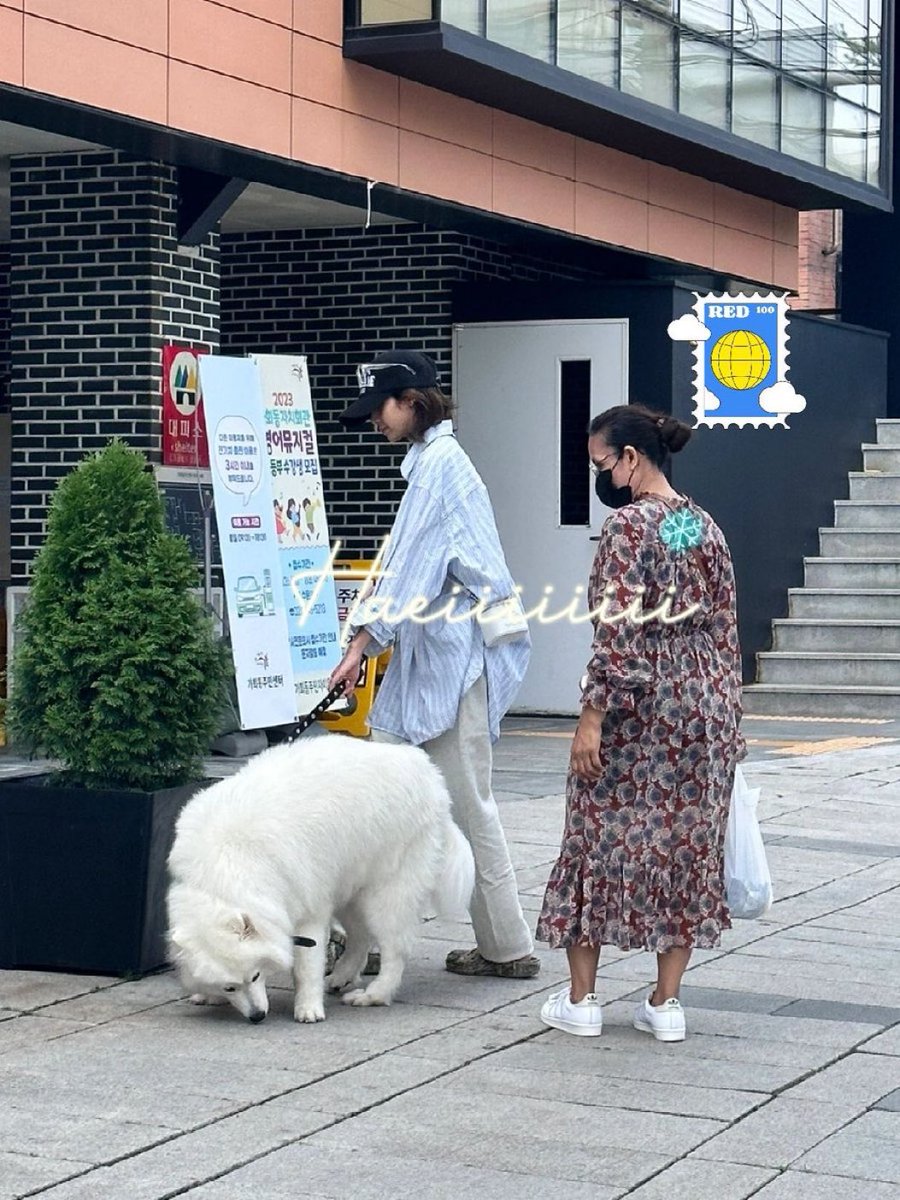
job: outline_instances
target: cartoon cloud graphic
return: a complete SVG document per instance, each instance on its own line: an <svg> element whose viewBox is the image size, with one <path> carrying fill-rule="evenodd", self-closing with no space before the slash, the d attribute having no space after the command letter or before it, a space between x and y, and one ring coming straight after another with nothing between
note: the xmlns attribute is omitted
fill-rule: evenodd
<svg viewBox="0 0 900 1200"><path fill-rule="evenodd" d="M703 411L708 412L712 412L720 408L721 404L720 400L712 393L708 389L703 389L700 399L701 399Z"/></svg>
<svg viewBox="0 0 900 1200"><path fill-rule="evenodd" d="M695 342L708 340L712 333L693 313L687 313L669 323L667 327L668 334L673 341L680 341Z"/></svg>
<svg viewBox="0 0 900 1200"><path fill-rule="evenodd" d="M781 415L793 414L802 412L806 406L806 398L796 392L792 384L784 379L761 391L758 398L759 405L765 412Z"/></svg>

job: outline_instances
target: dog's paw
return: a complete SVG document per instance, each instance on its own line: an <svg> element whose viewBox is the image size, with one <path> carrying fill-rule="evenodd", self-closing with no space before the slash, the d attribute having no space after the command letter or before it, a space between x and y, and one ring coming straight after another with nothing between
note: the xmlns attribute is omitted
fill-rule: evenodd
<svg viewBox="0 0 900 1200"><path fill-rule="evenodd" d="M194 993L189 998L189 1003L196 1005L206 1005L211 1006L225 1003L221 998L209 996L201 993Z"/></svg>
<svg viewBox="0 0 900 1200"><path fill-rule="evenodd" d="M349 988L359 988L359 975L349 978L336 971L325 977L324 983L327 991L334 993L342 992Z"/></svg>
<svg viewBox="0 0 900 1200"><path fill-rule="evenodd" d="M358 989L345 993L342 997L342 1003L353 1006L363 1007L370 1006L384 1006L390 1004L390 1000L379 996L377 993L373 993L366 989Z"/></svg>
<svg viewBox="0 0 900 1200"><path fill-rule="evenodd" d="M325 1012L323 1004L312 1003L304 1004L296 1003L294 1007L294 1020L301 1023L313 1023L325 1020Z"/></svg>

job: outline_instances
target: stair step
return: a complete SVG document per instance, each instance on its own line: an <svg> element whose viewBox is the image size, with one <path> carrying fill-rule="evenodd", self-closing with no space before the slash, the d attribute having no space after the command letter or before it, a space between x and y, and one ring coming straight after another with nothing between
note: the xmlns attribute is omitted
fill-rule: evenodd
<svg viewBox="0 0 900 1200"><path fill-rule="evenodd" d="M893 528L850 528L819 528L820 553L824 557L833 557L866 558L892 556L900 557L900 526ZM896 517L900 517L900 505L898 505Z"/></svg>
<svg viewBox="0 0 900 1200"><path fill-rule="evenodd" d="M893 445L900 446L900 420L896 419L876 419L876 436L877 444L883 446L889 446Z"/></svg>
<svg viewBox="0 0 900 1200"><path fill-rule="evenodd" d="M864 471L880 471L892 473L900 472L900 446L877 444L862 444Z"/></svg>
<svg viewBox="0 0 900 1200"><path fill-rule="evenodd" d="M864 687L840 685L754 684L743 688L743 707L746 715L878 718L900 719L900 687Z"/></svg>
<svg viewBox="0 0 900 1200"><path fill-rule="evenodd" d="M804 558L805 584L810 587L821 587L900 588L900 558L890 557L873 557L866 559L842 556Z"/></svg>
<svg viewBox="0 0 900 1200"><path fill-rule="evenodd" d="M805 587L788 590L789 618L773 620L773 650L757 655L759 682L744 689L744 709L750 715L826 717L900 718L900 420L878 419L875 424L876 441L862 444L863 470L848 474L849 499L834 501L834 527L819 529L820 556L804 558Z"/></svg>
<svg viewBox="0 0 900 1200"><path fill-rule="evenodd" d="M758 654L759 682L766 683L838 685L886 687L900 687L900 653L797 652L773 651Z"/></svg>
<svg viewBox="0 0 900 1200"><path fill-rule="evenodd" d="M848 528L866 530L889 529L900 529L900 501L896 502L887 501L867 503L855 500L835 500L834 504L835 516L835 528L844 529Z"/></svg>
<svg viewBox="0 0 900 1200"><path fill-rule="evenodd" d="M890 472L874 472L852 472L848 473L849 485L849 496L851 500L861 500L867 502L876 501L900 503L900 473Z"/></svg>
<svg viewBox="0 0 900 1200"><path fill-rule="evenodd" d="M816 619L792 617L773 621L774 650L789 652L843 652L900 653L900 619Z"/></svg>
<svg viewBox="0 0 900 1200"><path fill-rule="evenodd" d="M788 591L790 618L863 618L868 620L891 619L900 617L900 589L834 588L795 588Z"/></svg>

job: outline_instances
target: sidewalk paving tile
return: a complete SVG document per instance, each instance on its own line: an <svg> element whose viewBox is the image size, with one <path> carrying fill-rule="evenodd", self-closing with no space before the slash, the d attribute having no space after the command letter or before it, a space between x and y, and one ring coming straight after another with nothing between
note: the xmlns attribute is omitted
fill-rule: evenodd
<svg viewBox="0 0 900 1200"><path fill-rule="evenodd" d="M138 1200L157 1200L179 1189L189 1188L216 1175L235 1170L245 1163L327 1126L335 1120L334 1115L309 1111L292 1113L283 1118L266 1103L151 1148L138 1155L125 1157L119 1162L96 1169L41 1193L41 1200Z"/></svg>
<svg viewBox="0 0 900 1200"><path fill-rule="evenodd" d="M419 1146L419 1155L357 1151L345 1156L319 1148L314 1143L291 1147L235 1172L226 1179L189 1191L189 1200L274 1200L314 1197L335 1200L423 1200L456 1200L467 1195L485 1200L579 1200L612 1200L621 1190L563 1176L534 1176L515 1169L484 1168L464 1163L430 1158L427 1146ZM559 1150L560 1167L565 1163L565 1153Z"/></svg>
<svg viewBox="0 0 900 1200"><path fill-rule="evenodd" d="M328 1150L339 1157L360 1151L378 1155L385 1153L411 1158L425 1156L433 1162L521 1173L540 1182L549 1179L583 1181L623 1190L633 1187L665 1166L672 1157L660 1153L607 1144L593 1133L594 1113L587 1122L582 1111L566 1114L562 1121L566 1130L563 1136L547 1134L543 1117L527 1128L517 1123L515 1112L495 1111L493 1121L466 1124L437 1113L435 1121L423 1122L419 1114L413 1123L409 1118L365 1113L354 1119L311 1136L309 1145Z"/></svg>
<svg viewBox="0 0 900 1200"><path fill-rule="evenodd" d="M809 1173L796 1169L790 1169L755 1193L754 1200L897 1200L897 1187L892 1183L873 1182L866 1179L854 1179L842 1176Z"/></svg>
<svg viewBox="0 0 900 1200"><path fill-rule="evenodd" d="M879 1111L867 1113L803 1156L796 1164L800 1169L828 1175L842 1175L857 1179L870 1180L900 1185L900 1113Z"/></svg>
<svg viewBox="0 0 900 1200"><path fill-rule="evenodd" d="M783 1008L776 1010L775 1015L783 1017L805 1017L814 1019L888 1026L900 1021L900 1008L896 1008L871 1005L848 1004L832 1001L794 1000Z"/></svg>
<svg viewBox="0 0 900 1200"><path fill-rule="evenodd" d="M867 1053L900 1056L900 1025L896 1025L868 1041L860 1048Z"/></svg>
<svg viewBox="0 0 900 1200"><path fill-rule="evenodd" d="M628 1200L745 1200L776 1174L771 1170L739 1163L704 1161L690 1158L676 1162L629 1194Z"/></svg>
<svg viewBox="0 0 900 1200"><path fill-rule="evenodd" d="M62 1037L91 1027L88 1022L58 1019L49 1019L41 1015L18 1015L13 1021L0 1023L0 1068L4 1055L29 1045Z"/></svg>
<svg viewBox="0 0 900 1200"><path fill-rule="evenodd" d="M108 989L117 985L117 981L108 977L72 975L39 971L6 970L0 972L0 1007L21 1012L26 1012L76 996L90 995L101 989Z"/></svg>
<svg viewBox="0 0 900 1200"><path fill-rule="evenodd" d="M774 993L732 990L720 988L699 987L691 984L684 984L681 990L681 1001L686 1008L702 1008L720 1011L747 1012L770 1014L792 1002L791 997Z"/></svg>
<svg viewBox="0 0 900 1200"><path fill-rule="evenodd" d="M773 1065L754 1061L752 1073L744 1063L682 1053L695 1038L676 1046L667 1046L633 1030L629 1025L618 1030L605 1025L602 1037L597 1039L581 1039L590 1043L589 1048L579 1044L573 1045L576 1039L552 1030L531 1042L511 1047L505 1052L503 1065L510 1067L525 1066L535 1070L583 1071L587 1055L594 1059L590 1069L612 1078L736 1091L747 1091L768 1095L795 1082L799 1074L806 1075L808 1068L798 1069L796 1065ZM594 1049L593 1042L602 1042L605 1046Z"/></svg>
<svg viewBox="0 0 900 1200"><path fill-rule="evenodd" d="M5 1150L21 1154L55 1158L85 1160L96 1164L119 1155L132 1154L169 1137L178 1131L169 1125L107 1120L91 1115L69 1115L44 1109L15 1109L5 1105L0 1112L0 1143Z"/></svg>
<svg viewBox="0 0 900 1200"><path fill-rule="evenodd" d="M806 1043L845 1052L860 1044L868 1045L873 1033L873 1025L865 1023L835 1022L789 1015L788 1010L766 1014L747 1012L733 1012L711 1009L687 1007L688 1028L691 1033L720 1035L724 1037Z"/></svg>
<svg viewBox="0 0 900 1200"><path fill-rule="evenodd" d="M612 1077L592 1069L592 1060L585 1061L581 1070L553 1071L519 1066L512 1068L505 1065L506 1055L497 1055L463 1068L446 1079L446 1087L459 1092L478 1091L501 1097L518 1096L567 1102L588 1108L601 1107L617 1110L708 1118L721 1121L734 1120L759 1104L760 1096L753 1092L689 1086L682 1084L648 1084L642 1081Z"/></svg>
<svg viewBox="0 0 900 1200"><path fill-rule="evenodd" d="M0 1200L13 1200L24 1193L51 1186L59 1180L68 1178L90 1168L91 1162L56 1158L46 1153L20 1153L4 1150L0 1152Z"/></svg>
<svg viewBox="0 0 900 1200"><path fill-rule="evenodd" d="M543 998L567 978L566 955L539 945L542 974L529 982L461 978L442 969L447 949L474 944L467 923L425 921L399 996L388 1009L354 1010L329 997L326 1022L305 1027L292 1022L292 986L286 972L272 978L269 1019L253 1027L229 1007L193 1007L172 971L135 981L40 972L0 972L0 1200L165 1200L180 1195L198 1200L347 1200L454 1200L469 1193L487 1200L792 1200L895 1200L900 1194L900 990L896 917L900 885L900 740L861 748L780 757L757 745L745 770L752 786L762 786L761 812L778 900L762 920L736 923L718 949L695 952L682 992L689 1026L686 1043L665 1046L631 1028L632 1005L655 977L653 955L604 949L597 986L605 1008L602 1038L577 1039L544 1027L537 1018ZM571 733L572 722L517 720L497 747L495 785L528 921L534 923L562 831L568 739L526 736L543 728ZM820 728L793 722L785 737L815 741Z"/></svg>
<svg viewBox="0 0 900 1200"><path fill-rule="evenodd" d="M863 1108L871 1106L896 1089L898 1078L898 1063L890 1056L854 1052L797 1084L786 1093L789 1097L810 1100L820 1100L832 1103L858 1105Z"/></svg>
<svg viewBox="0 0 900 1200"><path fill-rule="evenodd" d="M778 1096L723 1131L694 1152L694 1157L775 1168L784 1168L791 1165L809 1150L853 1120L861 1111L860 1107L796 1099Z"/></svg>

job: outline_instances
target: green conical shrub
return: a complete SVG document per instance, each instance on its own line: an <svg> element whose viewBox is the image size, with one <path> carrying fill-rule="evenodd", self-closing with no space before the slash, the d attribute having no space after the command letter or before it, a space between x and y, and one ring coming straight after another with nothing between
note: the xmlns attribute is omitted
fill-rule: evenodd
<svg viewBox="0 0 900 1200"><path fill-rule="evenodd" d="M165 531L162 503L144 457L121 442L113 442L79 466L59 483L50 506L46 540L35 562L29 599L18 625L9 710L9 725L15 741L61 761L64 781L81 786L152 789L180 784L201 775L201 759L214 733L221 708L227 656L190 588L199 583L185 540Z"/></svg>

